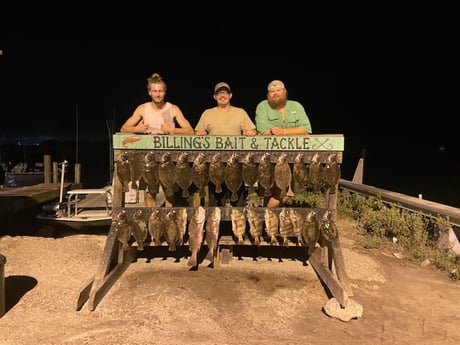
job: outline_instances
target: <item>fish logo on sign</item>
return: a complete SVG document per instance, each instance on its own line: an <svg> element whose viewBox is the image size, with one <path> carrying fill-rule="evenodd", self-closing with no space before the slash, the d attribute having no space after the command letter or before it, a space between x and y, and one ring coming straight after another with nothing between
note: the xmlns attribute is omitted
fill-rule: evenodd
<svg viewBox="0 0 460 345"><path fill-rule="evenodd" d="M142 139L139 137L129 137L125 138L122 142L122 146L125 147L130 146L128 145L139 141Z"/></svg>

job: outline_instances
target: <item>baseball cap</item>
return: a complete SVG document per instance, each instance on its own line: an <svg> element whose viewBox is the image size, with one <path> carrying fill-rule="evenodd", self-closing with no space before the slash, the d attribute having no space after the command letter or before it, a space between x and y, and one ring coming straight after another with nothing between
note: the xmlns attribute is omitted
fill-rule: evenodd
<svg viewBox="0 0 460 345"><path fill-rule="evenodd" d="M215 94L222 89L226 89L230 94L231 92L230 86L226 83L224 82L220 82L215 85L214 92Z"/></svg>
<svg viewBox="0 0 460 345"><path fill-rule="evenodd" d="M267 91L268 89L268 91L273 88L285 88L284 83L282 81L278 80L275 80L271 81L268 85Z"/></svg>

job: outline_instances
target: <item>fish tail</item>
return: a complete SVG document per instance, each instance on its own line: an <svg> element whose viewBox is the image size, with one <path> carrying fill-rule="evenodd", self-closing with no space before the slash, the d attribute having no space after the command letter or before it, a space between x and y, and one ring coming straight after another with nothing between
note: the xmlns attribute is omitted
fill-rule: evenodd
<svg viewBox="0 0 460 345"><path fill-rule="evenodd" d="M197 266L197 255L196 253L192 253L192 254L189 259L187 264L192 267Z"/></svg>
<svg viewBox="0 0 460 345"><path fill-rule="evenodd" d="M297 243L300 247L301 246L303 245L303 241L302 236L298 236L297 239Z"/></svg>
<svg viewBox="0 0 460 345"><path fill-rule="evenodd" d="M209 250L207 254L205 259L211 262L213 262L214 258L214 248L209 248Z"/></svg>

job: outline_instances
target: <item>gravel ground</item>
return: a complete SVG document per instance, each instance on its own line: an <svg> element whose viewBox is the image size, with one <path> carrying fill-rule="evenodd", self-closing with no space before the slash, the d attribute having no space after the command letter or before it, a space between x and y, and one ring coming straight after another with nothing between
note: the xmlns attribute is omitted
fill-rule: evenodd
<svg viewBox="0 0 460 345"><path fill-rule="evenodd" d="M76 302L80 291L92 277L101 261L106 238L105 234L64 234L60 236L4 236L0 238L0 253L8 259L5 265L6 312L0 319L0 345L57 344L232 344L374 344L453 344L459 342L458 284L430 266L422 267L409 264L389 253L375 250L364 250L352 220L338 220L338 224L346 267L353 291L351 299L363 307L363 316L345 322L329 316L322 310L329 298L313 268L295 257L278 259L244 257L240 261L235 255L228 265L210 269L204 261L197 271L190 271L185 258L155 256L150 258L140 257L130 265L92 312L85 303L80 311L76 311Z"/></svg>

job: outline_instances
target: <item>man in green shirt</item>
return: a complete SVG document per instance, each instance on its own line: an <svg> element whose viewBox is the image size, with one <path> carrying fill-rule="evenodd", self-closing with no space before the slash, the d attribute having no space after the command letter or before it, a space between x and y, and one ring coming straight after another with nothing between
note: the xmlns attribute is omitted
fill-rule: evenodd
<svg viewBox="0 0 460 345"><path fill-rule="evenodd" d="M303 106L299 102L287 99L288 93L283 82L279 80L273 80L268 85L267 99L260 102L257 106L255 120L258 134L265 135L290 136L295 135L308 135L312 133L310 121ZM264 197L264 204L268 207L281 207L289 198L285 191L281 191L278 186L274 185L271 192L271 197Z"/></svg>
<svg viewBox="0 0 460 345"><path fill-rule="evenodd" d="M310 121L303 106L297 101L287 99L288 93L282 81L274 80L268 84L267 99L262 101L257 105L255 121L258 134L265 135L307 135L312 133Z"/></svg>

